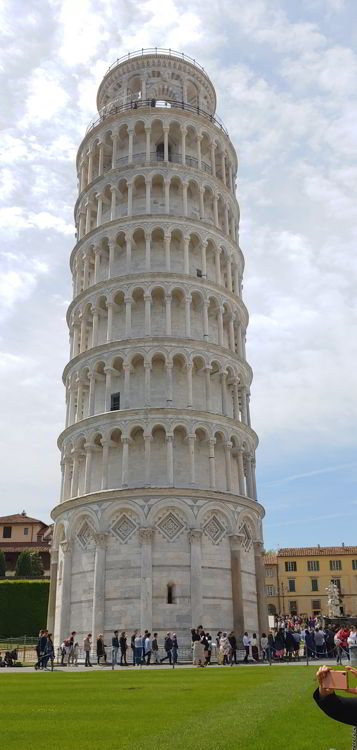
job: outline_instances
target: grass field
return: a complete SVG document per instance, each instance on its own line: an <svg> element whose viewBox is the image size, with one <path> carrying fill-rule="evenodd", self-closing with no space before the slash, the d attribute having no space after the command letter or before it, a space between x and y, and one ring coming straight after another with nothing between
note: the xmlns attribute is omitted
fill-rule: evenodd
<svg viewBox="0 0 357 750"><path fill-rule="evenodd" d="M272 667L157 670L114 671L70 673L0 674L1 718L1 746L7 750L70 750L159 750L165 748L172 750L286 750L351 750L351 729L328 718L319 710L312 698L316 667Z"/></svg>

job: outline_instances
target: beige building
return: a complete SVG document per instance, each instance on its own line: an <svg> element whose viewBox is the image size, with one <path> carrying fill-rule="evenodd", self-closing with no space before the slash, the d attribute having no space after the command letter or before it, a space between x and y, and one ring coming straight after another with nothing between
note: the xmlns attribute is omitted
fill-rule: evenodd
<svg viewBox="0 0 357 750"><path fill-rule="evenodd" d="M269 614L297 614L302 615L321 614L328 615L326 587L332 582L338 587L340 594L340 614L353 615L357 614L357 546L323 547L301 548L281 548L276 555L265 555L264 559L265 569L265 587Z"/></svg>
<svg viewBox="0 0 357 750"><path fill-rule="evenodd" d="M16 562L20 552L26 549L39 552L42 559L45 574L49 574L50 564L50 547L52 536L52 524L48 525L41 521L27 516L26 512L19 513L0 517L0 549L5 553L6 572L6 576L10 577L15 574Z"/></svg>

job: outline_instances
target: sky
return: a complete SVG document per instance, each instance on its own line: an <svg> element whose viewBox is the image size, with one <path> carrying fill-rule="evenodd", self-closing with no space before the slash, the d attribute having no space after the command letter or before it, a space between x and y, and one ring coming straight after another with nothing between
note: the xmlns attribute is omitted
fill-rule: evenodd
<svg viewBox="0 0 357 750"><path fill-rule="evenodd" d="M357 134L357 12L354 0L199 0L61 0L2 0L0 11L0 119L0 402L1 428L0 515L23 511L48 522L51 508L57 504L60 485L59 452L55 443L66 418L61 374L69 355L65 312L71 298L69 256L74 244L73 208L77 193L75 155L88 123L95 118L95 93L110 63L127 52L154 46L176 49L197 59L208 73L217 90L218 109L239 156L238 196L241 212L240 239L245 258L244 299L250 314L246 354L254 372L251 401L252 424L261 441L257 453L258 497L266 509L264 532L266 547L356 544L357 498L356 376L357 354L356 236Z"/></svg>

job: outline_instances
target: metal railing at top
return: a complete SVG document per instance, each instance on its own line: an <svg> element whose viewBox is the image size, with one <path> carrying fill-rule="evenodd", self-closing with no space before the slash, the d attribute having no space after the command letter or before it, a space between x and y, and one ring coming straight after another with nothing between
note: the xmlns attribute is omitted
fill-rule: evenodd
<svg viewBox="0 0 357 750"><path fill-rule="evenodd" d="M200 70L207 76L205 69L193 58L181 52L167 48L162 48L156 47L154 48L143 48L127 54L119 58L110 65L105 75L120 64L131 59L146 55L164 55L170 57L174 57L188 62L192 64Z"/></svg>
<svg viewBox="0 0 357 750"><path fill-rule="evenodd" d="M86 130L86 135L95 127L109 117L113 115L128 111L135 110L145 107L156 108L178 109L190 112L206 119L216 126L228 137L228 132L220 118L217 116L209 113L202 109L197 105L193 105L183 101L178 101L171 99L157 100L153 98L147 99L136 99L121 104L117 103L108 104L102 109L101 113L97 119L89 124Z"/></svg>

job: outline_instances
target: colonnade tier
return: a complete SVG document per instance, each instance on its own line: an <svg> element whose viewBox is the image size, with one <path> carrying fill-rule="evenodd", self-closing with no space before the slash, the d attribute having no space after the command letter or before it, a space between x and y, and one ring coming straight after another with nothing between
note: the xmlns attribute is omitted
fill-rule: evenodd
<svg viewBox="0 0 357 750"><path fill-rule="evenodd" d="M77 154L77 167L79 194L90 188L96 179L111 171L139 163L152 164L159 161L172 164L181 165L210 176L234 197L237 171L237 158L233 147L228 137L213 124L203 123L194 113L187 116L187 112L179 110L170 115L148 107L146 111L141 108L140 113L131 110L111 118L100 124L89 134L83 140Z"/></svg>
<svg viewBox="0 0 357 750"><path fill-rule="evenodd" d="M165 169L144 167L125 174L116 173L109 179L105 177L80 198L75 210L75 221L78 240L82 238L93 230L110 221L136 216L168 215L203 221L221 231L236 243L238 239L239 219L239 207L233 196L225 194L224 190L217 189L212 180L205 177L200 181L170 164L170 170L165 172Z"/></svg>
<svg viewBox="0 0 357 750"><path fill-rule="evenodd" d="M203 417L202 421L183 414L175 418L171 412L170 418L159 412L150 411L150 419L136 415L119 421L115 415L103 424L98 420L86 429L84 425L78 425L64 432L60 437L62 477L61 501L103 490L136 487L195 487L198 476L200 489L207 488L249 497L256 501L255 460L253 434L235 427Z"/></svg>
<svg viewBox="0 0 357 750"><path fill-rule="evenodd" d="M190 339L220 346L235 354L241 359L245 359L245 342L247 321L244 308L235 301L206 288L157 282L150 284L132 284L123 288L119 283L112 288L98 293L88 292L83 299L74 302L69 312L70 352L71 358L85 351L107 342L148 337L169 337Z"/></svg>
<svg viewBox="0 0 357 750"><path fill-rule="evenodd" d="M148 352L143 348L130 348L129 354L113 353L104 354L70 364L66 369L66 427L94 415L115 410L130 409L133 403L139 408L161 407L165 408L188 409L223 415L250 426L250 415L249 406L250 394L247 373L229 360L186 351L177 347L167 348L152 347Z"/></svg>
<svg viewBox="0 0 357 750"><path fill-rule="evenodd" d="M244 264L242 253L230 240L223 240L219 233L202 231L202 227L183 224L173 225L146 221L132 226L117 226L109 231L104 229L92 232L90 238L86 238L78 243L72 252L71 263L74 296L100 281L134 273L163 272L188 275L201 278L203 283L207 281L223 287L238 297L242 298L242 279Z"/></svg>

